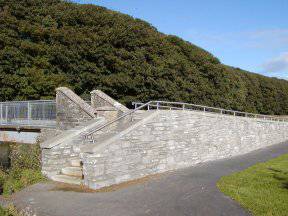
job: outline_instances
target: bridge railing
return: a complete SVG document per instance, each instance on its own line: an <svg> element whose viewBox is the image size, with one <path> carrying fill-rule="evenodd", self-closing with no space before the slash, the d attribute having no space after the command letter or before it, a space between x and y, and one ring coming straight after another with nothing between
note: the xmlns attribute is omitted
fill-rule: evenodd
<svg viewBox="0 0 288 216"><path fill-rule="evenodd" d="M34 101L18 101L0 102L0 125L9 126L29 126L34 127L32 126L47 127L55 127L56 123L56 104L54 100L36 100Z"/></svg>
<svg viewBox="0 0 288 216"><path fill-rule="evenodd" d="M219 108L200 105L187 103L178 102L158 101L152 101L146 106L147 110L158 109L165 110L189 110L205 112L212 113L217 113L223 115L230 115L234 116L243 117L254 118L263 120L274 121L288 122L288 118L284 118L280 116L274 116L259 114L244 112L238 111ZM133 102L132 104L134 107L134 109L137 109L138 107L143 105L145 103L137 102Z"/></svg>
<svg viewBox="0 0 288 216"><path fill-rule="evenodd" d="M82 135L84 139L90 142L95 143L96 140L94 136L95 133L120 121L125 118L129 118L133 122L133 115L136 111L145 109L149 111L150 110L186 110L190 110L204 112L215 113L223 115L230 115L234 116L252 118L259 119L267 121L288 122L288 118L283 118L272 116L256 114L224 109L218 108L199 105L193 104L176 102L158 101L151 101L146 103L134 102L131 104L134 106L134 110L131 110L125 113L121 116L116 119L109 122L101 126L84 133Z"/></svg>

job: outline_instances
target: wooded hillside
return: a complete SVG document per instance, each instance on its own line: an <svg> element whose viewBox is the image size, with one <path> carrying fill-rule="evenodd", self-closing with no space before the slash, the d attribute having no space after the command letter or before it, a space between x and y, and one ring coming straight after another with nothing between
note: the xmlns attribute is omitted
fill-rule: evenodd
<svg viewBox="0 0 288 216"><path fill-rule="evenodd" d="M244 111L271 114L288 114L288 81L266 77L237 69L221 64L217 58L200 48L177 37L163 34L146 22L123 14L92 5L82 5L55 0L0 0L0 101L11 100L41 99L54 98L56 86L69 86L78 94L86 98L91 90L98 88L124 103L128 104L132 101L147 101L155 99L174 101L182 101Z"/></svg>

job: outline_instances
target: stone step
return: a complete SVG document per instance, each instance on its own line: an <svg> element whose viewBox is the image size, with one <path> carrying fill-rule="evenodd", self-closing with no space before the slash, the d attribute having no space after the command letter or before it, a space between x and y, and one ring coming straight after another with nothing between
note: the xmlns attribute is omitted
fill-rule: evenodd
<svg viewBox="0 0 288 216"><path fill-rule="evenodd" d="M61 172L62 174L70 176L78 177L82 178L82 168L80 167L66 167L62 169Z"/></svg>
<svg viewBox="0 0 288 216"><path fill-rule="evenodd" d="M55 175L49 178L54 181L59 182L70 184L74 184L79 185L82 183L82 179L78 177L69 176L65 175Z"/></svg>
<svg viewBox="0 0 288 216"><path fill-rule="evenodd" d="M70 159L69 161L71 166L74 167L81 167L82 166L81 161L79 158L74 158L76 159Z"/></svg>

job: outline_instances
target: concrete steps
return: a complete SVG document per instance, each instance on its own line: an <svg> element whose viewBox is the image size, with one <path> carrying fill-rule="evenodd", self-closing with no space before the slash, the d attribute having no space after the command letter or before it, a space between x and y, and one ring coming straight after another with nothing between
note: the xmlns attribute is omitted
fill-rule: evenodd
<svg viewBox="0 0 288 216"><path fill-rule="evenodd" d="M82 168L80 167L66 167L62 169L61 172L64 175L78 177L82 178Z"/></svg>
<svg viewBox="0 0 288 216"><path fill-rule="evenodd" d="M50 179L54 181L59 182L70 184L72 184L81 185L82 181L82 179L78 177L63 175L53 175L55 176L51 176Z"/></svg>
<svg viewBox="0 0 288 216"><path fill-rule="evenodd" d="M61 173L62 174L55 175L49 178L51 179L51 180L64 183L70 184L74 184L79 185L82 183L83 173L82 167L82 163L80 159L75 157L76 158L72 158L69 160L70 166L69 166L62 168Z"/></svg>
<svg viewBox="0 0 288 216"><path fill-rule="evenodd" d="M82 165L82 163L80 159L78 158L74 158L76 159L71 159L70 161L70 165L73 167L81 167Z"/></svg>

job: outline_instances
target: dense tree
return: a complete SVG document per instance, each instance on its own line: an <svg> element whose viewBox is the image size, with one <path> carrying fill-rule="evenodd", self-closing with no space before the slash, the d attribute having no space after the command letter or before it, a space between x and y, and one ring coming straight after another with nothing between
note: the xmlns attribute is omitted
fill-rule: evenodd
<svg viewBox="0 0 288 216"><path fill-rule="evenodd" d="M156 99L175 101L182 101L245 111L269 114L288 114L288 81L265 77L221 64L219 60L204 50L175 36L162 34L149 24L141 20L93 5L83 5L57 0L0 0L0 100L16 100L48 98L53 98L55 94L54 89L59 86L68 86L86 98L91 90L98 88L124 103L128 104L132 101L146 101Z"/></svg>

